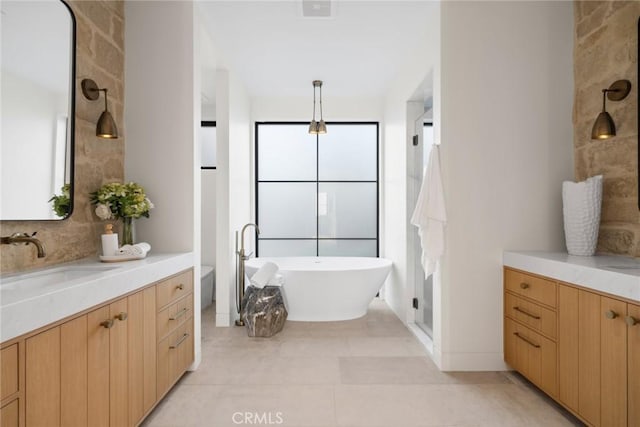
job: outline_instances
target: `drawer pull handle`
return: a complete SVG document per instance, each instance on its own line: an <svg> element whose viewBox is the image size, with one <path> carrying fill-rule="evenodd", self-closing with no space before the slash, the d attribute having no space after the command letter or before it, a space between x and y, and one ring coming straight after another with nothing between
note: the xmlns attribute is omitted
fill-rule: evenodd
<svg viewBox="0 0 640 427"><path fill-rule="evenodd" d="M628 326L633 326L640 323L640 320L635 318L632 316L626 316L626 319L625 319Z"/></svg>
<svg viewBox="0 0 640 427"><path fill-rule="evenodd" d="M189 334L187 333L185 333L176 344L172 345L168 348L173 349L174 349L181 345L189 336Z"/></svg>
<svg viewBox="0 0 640 427"><path fill-rule="evenodd" d="M186 308L184 308L181 310L173 316L168 318L170 319L168 320L176 320L184 315L188 312L188 309Z"/></svg>
<svg viewBox="0 0 640 427"><path fill-rule="evenodd" d="M515 337L516 336L527 343L536 348L540 348L541 346L531 341L527 338L523 336L521 336L518 332L514 332Z"/></svg>
<svg viewBox="0 0 640 427"><path fill-rule="evenodd" d="M520 284L520 288L524 290L529 288L530 286L529 284L525 282L521 282Z"/></svg>
<svg viewBox="0 0 640 427"><path fill-rule="evenodd" d="M115 319L122 321L126 320L128 318L128 314L126 312L122 312L115 316Z"/></svg>
<svg viewBox="0 0 640 427"><path fill-rule="evenodd" d="M611 310L607 310L605 313L606 318L610 319L614 319L618 317L618 315L615 311Z"/></svg>
<svg viewBox="0 0 640 427"><path fill-rule="evenodd" d="M114 323L114 321L113 319L109 319L100 323L100 327L101 326L108 329L113 327Z"/></svg>
<svg viewBox="0 0 640 427"><path fill-rule="evenodd" d="M180 283L182 284L178 284L180 285L176 286L176 289L181 290L185 289L184 288L184 284Z"/></svg>
<svg viewBox="0 0 640 427"><path fill-rule="evenodd" d="M534 319L539 320L541 317L537 315L531 313L517 306L513 307L514 310L519 312Z"/></svg>

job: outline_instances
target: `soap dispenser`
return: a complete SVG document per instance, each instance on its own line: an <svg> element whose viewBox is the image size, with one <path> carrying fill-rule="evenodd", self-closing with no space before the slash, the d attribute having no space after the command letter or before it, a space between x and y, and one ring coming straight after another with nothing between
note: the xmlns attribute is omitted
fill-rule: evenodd
<svg viewBox="0 0 640 427"><path fill-rule="evenodd" d="M118 235L113 233L113 224L105 224L104 234L101 235L102 244L103 256L113 256L117 255L119 247L118 244Z"/></svg>

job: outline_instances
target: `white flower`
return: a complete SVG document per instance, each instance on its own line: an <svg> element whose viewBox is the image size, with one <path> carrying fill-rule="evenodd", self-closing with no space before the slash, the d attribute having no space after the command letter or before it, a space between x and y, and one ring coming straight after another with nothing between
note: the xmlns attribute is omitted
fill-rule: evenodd
<svg viewBox="0 0 640 427"><path fill-rule="evenodd" d="M98 204L96 207L95 212L98 217L103 220L111 219L112 217L112 213L110 208L105 204Z"/></svg>
<svg viewBox="0 0 640 427"><path fill-rule="evenodd" d="M147 202L149 209L152 209L156 206L147 198L145 198L146 203Z"/></svg>

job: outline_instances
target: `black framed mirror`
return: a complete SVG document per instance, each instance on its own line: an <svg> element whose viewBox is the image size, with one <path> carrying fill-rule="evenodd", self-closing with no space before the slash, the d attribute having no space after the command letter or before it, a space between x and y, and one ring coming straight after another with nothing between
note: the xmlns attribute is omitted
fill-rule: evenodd
<svg viewBox="0 0 640 427"><path fill-rule="evenodd" d="M76 21L71 9L63 0L51 0L31 2L9 0L1 2L1 78L2 128L0 142L1 155L0 220L61 220L71 215L73 205L75 97Z"/></svg>

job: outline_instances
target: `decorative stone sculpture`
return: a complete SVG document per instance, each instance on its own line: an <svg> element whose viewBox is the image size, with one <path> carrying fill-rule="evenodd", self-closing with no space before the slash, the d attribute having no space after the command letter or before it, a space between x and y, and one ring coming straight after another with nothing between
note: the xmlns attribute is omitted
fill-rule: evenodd
<svg viewBox="0 0 640 427"><path fill-rule="evenodd" d="M280 287L272 286L267 286L263 288L257 288L253 286L249 286L246 290L242 304L243 308L240 315L246 326L249 337L270 337L281 331L287 318L288 313L285 307Z"/></svg>

